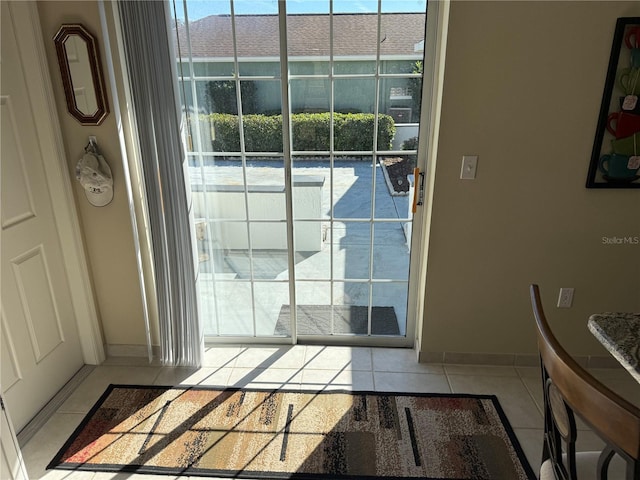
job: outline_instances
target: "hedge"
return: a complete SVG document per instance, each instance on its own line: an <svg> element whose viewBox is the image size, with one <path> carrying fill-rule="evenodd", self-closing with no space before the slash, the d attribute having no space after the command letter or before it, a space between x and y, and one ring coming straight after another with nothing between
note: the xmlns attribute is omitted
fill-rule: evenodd
<svg viewBox="0 0 640 480"><path fill-rule="evenodd" d="M334 124L335 130L334 149L340 151L365 151L372 150L374 115L361 113L353 114L334 113ZM245 146L246 152L282 152L282 115L267 116L263 115L251 114L243 116ZM330 113L301 113L292 115L293 149L300 151L329 151ZM215 137L211 139L213 151L226 152L235 152L240 151L238 120L237 115L215 113L201 118L212 124ZM378 120L378 149L390 149L396 129L392 117L380 113Z"/></svg>

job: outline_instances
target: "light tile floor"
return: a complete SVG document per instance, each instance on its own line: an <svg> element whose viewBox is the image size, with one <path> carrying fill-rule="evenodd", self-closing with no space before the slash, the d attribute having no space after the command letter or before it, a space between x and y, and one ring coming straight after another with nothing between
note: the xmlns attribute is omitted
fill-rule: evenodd
<svg viewBox="0 0 640 480"><path fill-rule="evenodd" d="M146 366L138 359L113 358L94 369L37 434L22 448L30 479L62 480L130 480L171 479L171 476L78 472L44 470L47 464L110 383L151 384L167 385L188 384L263 388L372 390L381 391L496 394L534 470L539 463L542 438L542 390L540 386L539 369L534 367L479 366L416 363L414 350L355 347L289 346L258 347L221 346L207 349L204 366L199 369ZM636 404L640 406L640 386L624 369L594 369L591 373ZM580 431L581 448L595 449L601 443L589 431Z"/></svg>

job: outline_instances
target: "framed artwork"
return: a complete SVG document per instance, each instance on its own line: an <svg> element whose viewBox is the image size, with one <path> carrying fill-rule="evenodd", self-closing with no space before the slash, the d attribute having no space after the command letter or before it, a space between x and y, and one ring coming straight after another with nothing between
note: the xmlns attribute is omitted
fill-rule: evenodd
<svg viewBox="0 0 640 480"><path fill-rule="evenodd" d="M640 188L640 17L624 17L617 19L612 48L588 173L586 188Z"/></svg>

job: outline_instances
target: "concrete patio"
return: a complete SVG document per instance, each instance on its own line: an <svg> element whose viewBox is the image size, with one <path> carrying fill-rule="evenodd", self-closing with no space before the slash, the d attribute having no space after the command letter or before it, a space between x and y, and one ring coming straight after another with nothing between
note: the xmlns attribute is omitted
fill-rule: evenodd
<svg viewBox="0 0 640 480"><path fill-rule="evenodd" d="M295 228L313 224L318 226L321 236L318 250L296 252L296 300L298 305L332 305L330 277L336 280L360 280L333 282L333 305L368 305L369 280L371 223L363 220L369 219L373 209L377 222L373 226L373 245L372 278L387 281L372 285L372 306L393 306L398 320L400 335L405 335L409 261L409 254L403 226L408 215L408 196L390 196L380 165L375 166L375 199L371 192L373 169L370 161L335 160L332 197L328 161L294 161L293 178L324 178L321 188L321 208L316 222L310 222L308 216L294 224ZM213 235L212 222L207 222L208 228L200 245L204 255L201 259L199 276L200 312L207 335L253 336L252 287L255 304L255 336L272 336L282 307L289 304L287 251L283 249L253 249L253 286L251 280L250 258L247 249L217 248L209 240ZM243 185L242 168L224 160L212 166L190 169L196 217L204 217L203 206L198 204L197 194L208 188L202 188L202 173L208 185ZM247 166L247 185L280 188L284 182L282 162L260 161ZM270 213L270 220L285 218L283 210ZM280 229L284 239L286 224L272 222L272 227ZM294 209L298 190L294 188ZM329 219L333 205L333 220ZM294 219L300 217L294 210ZM281 199L284 203L284 190Z"/></svg>

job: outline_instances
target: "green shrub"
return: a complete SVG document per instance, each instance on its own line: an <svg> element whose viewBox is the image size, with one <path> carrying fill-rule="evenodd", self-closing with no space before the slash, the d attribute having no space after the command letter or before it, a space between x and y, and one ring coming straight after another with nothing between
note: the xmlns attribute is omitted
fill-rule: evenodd
<svg viewBox="0 0 640 480"><path fill-rule="evenodd" d="M292 125L292 133L293 149L300 151L325 151L329 150L330 144L330 114L327 112L323 113L305 113L293 114L291 119Z"/></svg>
<svg viewBox="0 0 640 480"><path fill-rule="evenodd" d="M249 152L277 152L282 151L282 117L279 115L274 116L254 115L243 115L244 128L245 150Z"/></svg>
<svg viewBox="0 0 640 480"><path fill-rule="evenodd" d="M212 139L212 145L213 151L224 152L235 152L240 151L240 145L238 119L237 115L227 114L211 114L208 117L212 125L212 129L215 133L215 139Z"/></svg>
<svg viewBox="0 0 640 480"><path fill-rule="evenodd" d="M372 150L374 115L361 113L353 114L334 113L334 150L353 151L365 151ZM330 127L330 113L307 113L293 114L291 118L294 150L307 151L329 151ZM282 115L267 116L263 115L243 115L245 147L248 152L277 152L282 150ZM221 152L240 152L239 124L237 115L214 113L203 118L212 123L215 137L212 141L213 150ZM380 114L378 120L378 150L390 149L395 132L395 125L391 116Z"/></svg>
<svg viewBox="0 0 640 480"><path fill-rule="evenodd" d="M411 92L412 100L412 117L411 121L417 123L420 121L423 77L413 77L408 80L409 88ZM415 74L423 74L423 61L416 61L413 66L412 73Z"/></svg>
<svg viewBox="0 0 640 480"><path fill-rule="evenodd" d="M373 146L374 115L361 113L359 114L334 114L335 136L334 142L336 150L352 151L357 150L371 150ZM395 134L395 124L391 116L380 114L378 118L378 150L386 150L391 148L391 143Z"/></svg>
<svg viewBox="0 0 640 480"><path fill-rule="evenodd" d="M402 142L401 149L404 150L417 150L418 146L418 138L417 136L406 139Z"/></svg>
<svg viewBox="0 0 640 480"><path fill-rule="evenodd" d="M416 136L407 139L402 143L401 148L403 150L417 150L418 146L418 137ZM415 167L416 161L417 156L415 154L411 154L406 156L407 159L411 168Z"/></svg>

